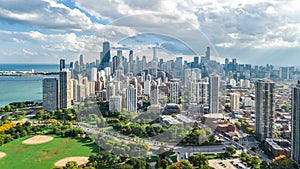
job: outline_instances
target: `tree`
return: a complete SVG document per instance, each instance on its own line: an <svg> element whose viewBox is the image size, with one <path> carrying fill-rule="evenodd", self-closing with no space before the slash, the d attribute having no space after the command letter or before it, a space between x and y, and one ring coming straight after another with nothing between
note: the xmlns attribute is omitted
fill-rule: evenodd
<svg viewBox="0 0 300 169"><path fill-rule="evenodd" d="M250 163L253 167L257 166L260 162L260 161L259 157L255 156L251 156L250 159Z"/></svg>
<svg viewBox="0 0 300 169"><path fill-rule="evenodd" d="M70 161L68 162L67 162L64 168L65 169L78 169L78 165L76 161Z"/></svg>
<svg viewBox="0 0 300 169"><path fill-rule="evenodd" d="M197 168L202 168L204 166L208 165L208 160L207 158L204 154L200 153L199 154L193 155L188 158L188 161L194 166L199 167Z"/></svg>
<svg viewBox="0 0 300 169"><path fill-rule="evenodd" d="M145 169L147 168L147 164L145 159L141 158L131 158L125 163L130 165L134 167L133 168L141 169Z"/></svg>
<svg viewBox="0 0 300 169"><path fill-rule="evenodd" d="M182 161L171 164L173 165L169 168L172 169L193 169L193 168L192 164L188 161L186 160L184 160Z"/></svg>
<svg viewBox="0 0 300 169"><path fill-rule="evenodd" d="M228 157L229 157L235 154L236 153L236 149L232 146L227 146L229 147L226 147L225 155Z"/></svg>
<svg viewBox="0 0 300 169"><path fill-rule="evenodd" d="M165 159L162 159L161 162L161 166L163 169L167 169L168 163L169 162Z"/></svg>
<svg viewBox="0 0 300 169"><path fill-rule="evenodd" d="M285 155L281 155L279 156L274 158L270 164L270 168L273 169L297 169L297 167L294 161L289 158L288 159Z"/></svg>
<svg viewBox="0 0 300 169"><path fill-rule="evenodd" d="M263 169L270 169L269 164L268 162L264 161L263 160L260 164L260 168Z"/></svg>

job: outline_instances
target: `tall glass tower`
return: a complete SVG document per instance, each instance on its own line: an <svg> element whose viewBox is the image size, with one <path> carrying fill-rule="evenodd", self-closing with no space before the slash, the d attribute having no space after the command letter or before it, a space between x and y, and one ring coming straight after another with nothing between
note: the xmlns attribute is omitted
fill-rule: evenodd
<svg viewBox="0 0 300 169"><path fill-rule="evenodd" d="M110 46L109 41L108 43L107 41L103 43L103 51L101 52L100 59L100 63L98 69L98 71L103 70L104 70L105 67L109 67L110 66L109 63L111 57L110 52Z"/></svg>

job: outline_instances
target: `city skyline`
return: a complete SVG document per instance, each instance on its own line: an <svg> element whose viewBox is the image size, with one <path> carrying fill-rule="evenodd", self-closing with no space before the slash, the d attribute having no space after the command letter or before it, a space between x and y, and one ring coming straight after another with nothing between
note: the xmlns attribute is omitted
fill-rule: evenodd
<svg viewBox="0 0 300 169"><path fill-rule="evenodd" d="M228 2L214 1L203 1L199 2L193 1L148 1L144 3L121 1L117 5L113 2L102 2L106 9L102 8L97 2L63 0L65 1L48 1L36 2L19 1L1 2L0 9L1 41L1 63L46 63L56 63L59 59L64 58L69 62L81 54L85 55L88 60L94 60L102 49L101 45L104 40L110 40L114 43L123 38L131 39L116 46L138 43L147 47L151 44L159 43L164 50L172 51L179 55L183 55L187 51L178 43L173 43L175 39L182 41L198 53L203 50L202 44L215 47L216 53L222 60L227 57L236 58L244 63L257 64L271 63L277 65L293 65L297 60L297 53L299 53L299 39L296 35L299 31L298 6L299 2L294 0L286 1L254 1L248 2L232 1ZM154 20L147 23L141 17L150 17ZM176 28L181 28L182 36L176 34ZM153 32L154 36L150 37L141 33ZM23 3L32 3L30 11ZM53 20L45 23L46 17ZM285 59L288 54L289 59Z"/></svg>

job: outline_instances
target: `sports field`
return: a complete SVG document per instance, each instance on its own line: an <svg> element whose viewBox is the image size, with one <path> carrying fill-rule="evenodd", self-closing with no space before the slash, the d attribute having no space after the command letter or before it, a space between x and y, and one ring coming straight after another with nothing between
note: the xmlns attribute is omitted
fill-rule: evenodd
<svg viewBox="0 0 300 169"><path fill-rule="evenodd" d="M13 141L0 147L0 152L6 153L6 156L0 160L0 168L3 169L49 169L54 167L54 163L61 159L68 157L79 156L83 156L88 157L96 148L95 144L91 142L84 142L78 139L64 138L54 136L53 135L54 139L48 142L42 144L30 145L22 144L22 142L31 137L26 137L19 139Z"/></svg>

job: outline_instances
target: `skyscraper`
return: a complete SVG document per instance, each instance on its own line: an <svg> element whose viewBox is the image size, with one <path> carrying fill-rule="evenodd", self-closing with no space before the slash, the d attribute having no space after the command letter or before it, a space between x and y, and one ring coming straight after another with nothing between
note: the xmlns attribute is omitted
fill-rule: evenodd
<svg viewBox="0 0 300 169"><path fill-rule="evenodd" d="M65 66L65 60L64 59L60 59L60 70L61 72L63 68L64 70Z"/></svg>
<svg viewBox="0 0 300 169"><path fill-rule="evenodd" d="M210 57L210 47L207 47L207 52L206 50L205 57L208 62L211 58Z"/></svg>
<svg viewBox="0 0 300 169"><path fill-rule="evenodd" d="M117 56L114 56L112 60L112 73L115 74L117 69L118 64L118 60Z"/></svg>
<svg viewBox="0 0 300 169"><path fill-rule="evenodd" d="M169 97L170 101L169 102L171 103L178 104L179 100L179 91L180 83L179 79L172 79L171 83L170 81L169 84Z"/></svg>
<svg viewBox="0 0 300 169"><path fill-rule="evenodd" d="M63 69L60 73L60 104L60 108L70 108L71 106L72 95L71 76L71 72L69 70L65 69Z"/></svg>
<svg viewBox="0 0 300 169"><path fill-rule="evenodd" d="M158 87L155 81L151 81L150 94L150 98L149 96L150 100L150 104L153 105L158 104Z"/></svg>
<svg viewBox="0 0 300 169"><path fill-rule="evenodd" d="M109 101L109 109L110 111L121 112L122 108L122 96L112 96Z"/></svg>
<svg viewBox="0 0 300 169"><path fill-rule="evenodd" d="M202 105L203 106L208 106L209 100L208 102L209 94L209 87L208 78L206 79L202 79L197 81L193 81L192 84L192 93L191 91L192 96L192 100L198 104Z"/></svg>
<svg viewBox="0 0 300 169"><path fill-rule="evenodd" d="M209 86L210 90L209 95L209 112L212 113L219 113L219 98L220 82L220 76L215 73L213 73L209 78Z"/></svg>
<svg viewBox="0 0 300 169"><path fill-rule="evenodd" d="M43 81L43 109L47 111L58 110L60 106L59 105L59 82L57 78L44 78Z"/></svg>
<svg viewBox="0 0 300 169"><path fill-rule="evenodd" d="M97 74L97 69L98 68L95 67L91 68L90 77L90 81L94 81L93 82L97 81L97 76L98 72Z"/></svg>
<svg viewBox="0 0 300 169"><path fill-rule="evenodd" d="M275 105L275 83L270 80L266 79L262 79L264 80L259 80L255 82L255 106L256 110L255 117L256 115L255 122L255 131L259 136L261 140L265 139L266 138L273 138L274 134L274 125Z"/></svg>
<svg viewBox="0 0 300 169"><path fill-rule="evenodd" d="M298 81L296 86L292 89L292 128L291 126L292 132L292 142L291 149L292 147L291 154L291 158L295 161L298 166L300 166L300 81Z"/></svg>
<svg viewBox="0 0 300 169"><path fill-rule="evenodd" d="M134 68L133 53L133 50L130 50L129 55L129 65L128 63L129 67L128 65L128 71L132 73L134 72L133 68Z"/></svg>
<svg viewBox="0 0 300 169"><path fill-rule="evenodd" d="M126 108L128 112L136 112L137 110L137 93L136 88L133 87L133 86L129 86L131 87L126 88Z"/></svg>
<svg viewBox="0 0 300 169"><path fill-rule="evenodd" d="M98 68L99 72L100 70L104 70L105 67L109 67L110 66L109 63L111 58L110 51L110 46L109 41L108 43L107 41L103 43L103 50L100 57L100 63Z"/></svg>
<svg viewBox="0 0 300 169"><path fill-rule="evenodd" d="M117 53L117 62L118 60L117 64L118 62L117 66L117 70L122 70L123 73L124 69L123 62L123 57L122 50L118 50Z"/></svg>
<svg viewBox="0 0 300 169"><path fill-rule="evenodd" d="M240 110L240 95L237 93L232 93L231 96L231 111L235 112Z"/></svg>

